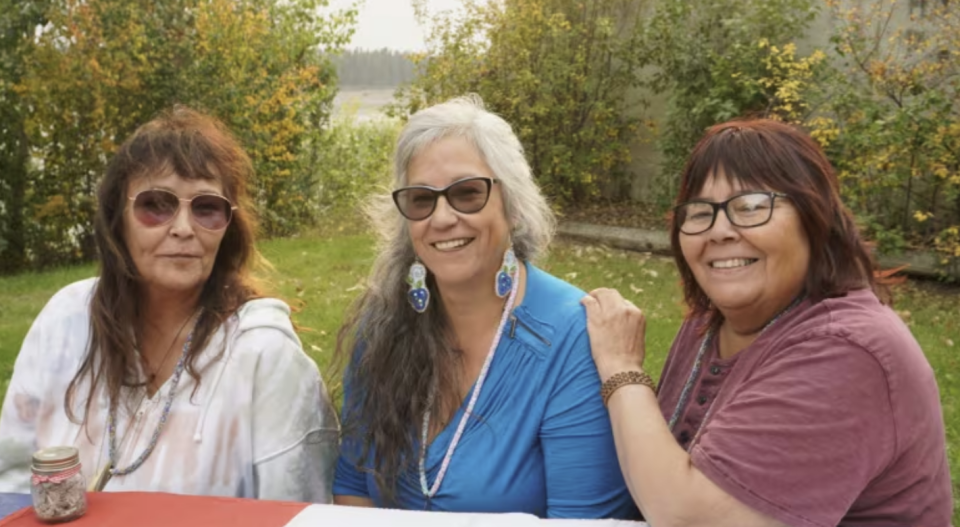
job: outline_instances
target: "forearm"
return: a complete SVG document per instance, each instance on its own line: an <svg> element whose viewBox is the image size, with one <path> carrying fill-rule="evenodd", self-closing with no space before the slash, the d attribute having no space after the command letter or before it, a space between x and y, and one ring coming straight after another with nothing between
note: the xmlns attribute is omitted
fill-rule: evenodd
<svg viewBox="0 0 960 527"><path fill-rule="evenodd" d="M15 382L10 384L0 417L0 492L29 492L30 469L32 461L32 454L38 449L36 431L36 416L40 403L38 399L21 391Z"/></svg>
<svg viewBox="0 0 960 527"><path fill-rule="evenodd" d="M334 430L315 430L298 443L267 459L257 461L255 465L258 484L257 494L260 499L267 499L321 503L330 503L332 499L332 484L336 460L338 455L338 433Z"/></svg>
<svg viewBox="0 0 960 527"><path fill-rule="evenodd" d="M30 481L31 471L28 464L18 466L4 466L0 471L0 492L21 493L30 493Z"/></svg>
<svg viewBox="0 0 960 527"><path fill-rule="evenodd" d="M613 393L608 402L608 406L620 465L629 490L649 523L662 527L706 524L713 513L708 514L701 483L705 478L691 463L690 456L678 445L661 414L656 395L650 388L637 384L622 386Z"/></svg>

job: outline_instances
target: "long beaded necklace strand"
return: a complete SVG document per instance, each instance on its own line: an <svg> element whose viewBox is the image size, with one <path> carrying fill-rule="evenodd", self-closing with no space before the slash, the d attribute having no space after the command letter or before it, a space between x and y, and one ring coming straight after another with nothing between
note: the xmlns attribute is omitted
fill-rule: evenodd
<svg viewBox="0 0 960 527"><path fill-rule="evenodd" d="M428 398L427 410L424 414L423 422L419 463L419 471L421 490L428 501L436 495L450 463L451 459L478 399L484 382L515 300L519 283L518 276L519 272L515 271L512 276L513 283L508 300L504 308L498 328L480 373L478 377L469 403L462 415L455 434L446 452L436 479L431 487L427 484L426 466L426 456L430 418L430 410L435 398L435 390L432 390Z"/></svg>
<svg viewBox="0 0 960 527"><path fill-rule="evenodd" d="M690 374L681 392L680 398L668 424L668 428L673 432L676 424L683 410L686 406L691 391L698 378L704 357L714 336L714 332L711 328L705 336L698 350L694 364ZM800 296L765 324L758 334L758 338L777 321L801 303L804 297ZM713 401L711 401L710 407L708 407L706 414L698 427L690 443L691 447L695 442L712 409Z"/></svg>
<svg viewBox="0 0 960 527"><path fill-rule="evenodd" d="M180 379L185 368L186 360L195 331L195 327L188 335L179 360L171 379L171 383L159 421L151 437L149 444L137 459L126 468L118 468L118 450L116 444L116 408L112 404L108 416L110 471L111 476L121 476L130 474L141 466L152 453L155 447L161 432L167 420Z"/></svg>
<svg viewBox="0 0 960 527"><path fill-rule="evenodd" d="M128 443L132 433L129 427L120 442L120 447L116 446L116 420L115 409L111 408L107 413L107 425L103 435L109 434L110 461L94 474L86 490L92 492L101 492L114 475L113 468L116 464L117 454ZM157 372L166 363L174 343L194 316L199 317L202 309L195 314L191 315L184 320L158 367ZM147 398L147 391L145 388L137 403L137 414L143 405L143 400ZM137 427L136 436L131 444L136 444L143 430L138 419L136 423ZM156 377L156 373L148 362L146 366L151 369L148 383L152 383ZM193 336L193 330L187 336L187 341L184 346L185 355ZM100 466L100 459L103 449L97 455L97 462L96 466ZM175 388L179 379L170 388ZM131 471L136 470L136 466ZM135 426L131 423L130 427Z"/></svg>

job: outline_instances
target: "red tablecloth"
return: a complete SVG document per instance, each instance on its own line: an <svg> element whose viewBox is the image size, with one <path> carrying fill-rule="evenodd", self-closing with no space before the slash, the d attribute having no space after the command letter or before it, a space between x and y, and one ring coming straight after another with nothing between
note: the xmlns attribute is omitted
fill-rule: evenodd
<svg viewBox="0 0 960 527"><path fill-rule="evenodd" d="M119 493L88 493L88 510L84 516L66 525L73 527L195 527L222 526L239 527L282 527L309 505L304 503L250 500L232 498L204 497L154 493L123 492ZM0 527L48 526L37 520L30 506L0 520Z"/></svg>
<svg viewBox="0 0 960 527"><path fill-rule="evenodd" d="M88 512L82 517L64 527L219 527L380 527L386 525L394 527L648 527L646 523L611 520L544 520L528 514L502 514L456 513L378 509L287 502L135 492L88 493ZM37 520L30 506L0 520L0 527L37 527L46 525Z"/></svg>

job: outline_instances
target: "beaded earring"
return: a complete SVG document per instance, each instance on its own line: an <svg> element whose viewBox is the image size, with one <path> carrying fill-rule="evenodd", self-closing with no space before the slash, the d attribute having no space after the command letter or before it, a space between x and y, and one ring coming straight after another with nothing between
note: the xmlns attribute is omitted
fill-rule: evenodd
<svg viewBox="0 0 960 527"><path fill-rule="evenodd" d="M517 258L511 246L504 254L502 266L496 276L495 291L498 297L503 298L511 291L513 284L513 279L518 267Z"/></svg>
<svg viewBox="0 0 960 527"><path fill-rule="evenodd" d="M407 297L410 304L416 312L421 313L425 312L429 304L430 297L430 293L426 286L426 282L427 271L424 265L416 259L410 267L406 281L411 286Z"/></svg>

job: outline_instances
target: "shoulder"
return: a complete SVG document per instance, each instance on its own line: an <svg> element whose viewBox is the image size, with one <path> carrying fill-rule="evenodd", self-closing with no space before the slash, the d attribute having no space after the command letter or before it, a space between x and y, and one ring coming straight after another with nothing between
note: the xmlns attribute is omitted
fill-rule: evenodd
<svg viewBox="0 0 960 527"><path fill-rule="evenodd" d="M65 341L77 341L85 345L89 330L91 311L90 306L98 278L89 278L68 285L62 288L52 296L34 320L32 331L39 331L48 336L63 334Z"/></svg>
<svg viewBox="0 0 960 527"><path fill-rule="evenodd" d="M528 272L527 279L527 294L539 298L546 298L550 300L564 300L578 304L579 300L587 294L584 291L573 285L541 269L532 264L528 263L526 266Z"/></svg>
<svg viewBox="0 0 960 527"><path fill-rule="evenodd" d="M91 278L72 283L62 288L53 295L33 321L29 330L22 342L16 361L15 371L18 376L29 375L33 372L43 372L43 378L51 379L55 377L61 380L64 388L75 373L79 363L86 354L90 339L91 311L90 306L97 279Z"/></svg>
<svg viewBox="0 0 960 527"><path fill-rule="evenodd" d="M919 345L907 327L889 307L882 305L871 291L851 291L844 296L801 306L798 312L784 319L782 328L770 331L759 339L757 353L748 360L757 369L782 378L810 379L812 375L820 382L851 383L863 390L872 390L871 396L885 398L894 408L913 403L927 405L924 401L936 399L935 376Z"/></svg>
<svg viewBox="0 0 960 527"><path fill-rule="evenodd" d="M525 311L530 315L551 325L565 325L566 323L579 320L581 324L585 324L586 317L584 309L580 302L586 293L582 290L528 263L527 286L522 305Z"/></svg>
<svg viewBox="0 0 960 527"><path fill-rule="evenodd" d="M287 359L297 361L303 353L299 338L290 318L290 307L284 301L274 298L260 298L246 302L241 306L229 322L231 334L231 355L253 355L259 358L263 354L269 354L272 361Z"/></svg>
<svg viewBox="0 0 960 527"><path fill-rule="evenodd" d="M247 302L238 309L231 323L233 332L231 356L251 356L259 363L265 362L272 368L281 368L285 366L292 370L308 367L316 369L312 360L303 352L301 343L290 318L291 311L289 306L281 300L274 298L259 298ZM258 369L266 365L260 364Z"/></svg>
<svg viewBox="0 0 960 527"><path fill-rule="evenodd" d="M268 343L276 341L290 340L299 345L299 340L295 331L290 317L291 313L290 307L284 301L274 298L259 298L247 302L238 309L234 319L236 331L242 339Z"/></svg>
<svg viewBox="0 0 960 527"><path fill-rule="evenodd" d="M554 354L566 349L581 335L586 342L586 313L580 302L586 293L578 288L527 263L527 285L522 304L514 312L516 323L521 328L514 328L513 332L522 336L533 337L524 339L532 346L545 352L550 351Z"/></svg>
<svg viewBox="0 0 960 527"><path fill-rule="evenodd" d="M850 350L857 350L871 356L886 369L896 364L902 366L923 357L919 345L908 328L893 310L882 304L870 290L851 291L842 297L826 299L808 307L796 316L789 329L783 332L784 343L799 344L812 341L827 341Z"/></svg>
<svg viewBox="0 0 960 527"><path fill-rule="evenodd" d="M804 349L808 353L828 359L847 354L858 354L862 363L874 363L869 369L880 372L885 377L892 395L916 394L930 391L929 387L935 386L935 375L920 346L908 327L892 309L882 304L870 290L851 291L846 296L824 300L811 307L808 314L798 319L790 335L785 335L784 342Z"/></svg>
<svg viewBox="0 0 960 527"><path fill-rule="evenodd" d="M52 296L40 313L45 316L57 316L81 314L89 316L90 305L99 278L93 277L72 283L60 289Z"/></svg>

